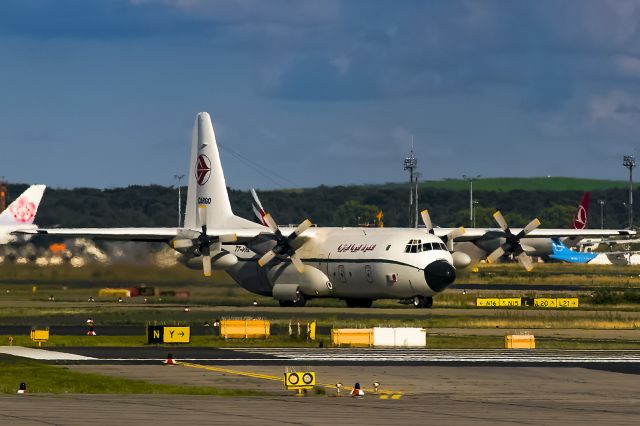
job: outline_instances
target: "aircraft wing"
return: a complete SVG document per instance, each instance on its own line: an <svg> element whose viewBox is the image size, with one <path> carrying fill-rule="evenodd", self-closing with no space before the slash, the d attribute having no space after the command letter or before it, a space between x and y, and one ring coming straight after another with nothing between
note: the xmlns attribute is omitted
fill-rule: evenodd
<svg viewBox="0 0 640 426"><path fill-rule="evenodd" d="M525 238L550 238L575 237L584 238L597 237L632 236L636 235L636 231L630 230L596 229L536 229L527 234ZM505 234L500 228L465 228L465 234L455 238L454 242L472 242L476 241L503 237ZM458 228L434 228L435 236L442 237ZM511 228L512 233L517 235L523 229L519 228Z"/></svg>
<svg viewBox="0 0 640 426"><path fill-rule="evenodd" d="M135 241L158 242L169 241L176 237L185 238L197 238L200 233L199 231L183 228L153 228L132 227L128 228L41 228L15 231L16 234L43 235L56 236L66 238L80 238L103 239L122 241ZM260 233L261 229L225 229L208 229L208 236L224 235L235 233L240 241L246 241L254 237Z"/></svg>

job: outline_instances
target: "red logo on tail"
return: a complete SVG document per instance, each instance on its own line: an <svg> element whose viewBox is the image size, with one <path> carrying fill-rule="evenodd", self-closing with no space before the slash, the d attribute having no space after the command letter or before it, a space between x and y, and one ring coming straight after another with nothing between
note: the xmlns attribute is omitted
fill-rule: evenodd
<svg viewBox="0 0 640 426"><path fill-rule="evenodd" d="M209 159L206 155L202 154L198 156L196 167L196 173L197 183L200 185L204 185L208 180L210 176L211 172L211 163Z"/></svg>
<svg viewBox="0 0 640 426"><path fill-rule="evenodd" d="M24 197L21 197L9 206L9 211L17 221L23 223L32 223L36 213L36 205Z"/></svg>
<svg viewBox="0 0 640 426"><path fill-rule="evenodd" d="M587 216L589 205L590 200L590 196L588 192L585 192L584 194L573 221L573 229L585 229L587 222Z"/></svg>

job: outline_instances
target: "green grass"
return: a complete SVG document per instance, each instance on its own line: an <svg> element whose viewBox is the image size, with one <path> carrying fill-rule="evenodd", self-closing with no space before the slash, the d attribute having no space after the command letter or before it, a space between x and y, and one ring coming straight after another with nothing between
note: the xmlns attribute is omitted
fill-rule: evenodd
<svg viewBox="0 0 640 426"><path fill-rule="evenodd" d="M530 177L528 178L480 178L474 182L474 190L483 191L507 191L516 190L541 191L545 190L560 191L570 190L589 191L628 187L628 183L624 181L590 179L561 177ZM469 190L469 182L462 179L444 179L446 180L428 181L420 184L426 188L432 188L454 190Z"/></svg>
<svg viewBox="0 0 640 426"><path fill-rule="evenodd" d="M262 392L228 389L160 384L153 384L145 381L117 378L95 374L74 372L64 367L50 365L39 362L6 356L1 356L0 361L0 393L15 394L21 382L27 383L27 389L29 393L37 393L64 394L68 393L103 394L175 394L229 396L252 396L267 395Z"/></svg>
<svg viewBox="0 0 640 426"><path fill-rule="evenodd" d="M288 336L272 336L267 339L225 339L215 336L192 336L189 346L198 347L318 347L319 341L308 341L304 339L295 339ZM58 336L52 335L47 342L42 343L43 347L138 347L147 345L145 336ZM38 347L38 343L31 341L29 336L13 336L15 346ZM9 345L9 335L1 335L0 340L0 345ZM167 348L181 346L185 344L153 345ZM323 340L328 340L328 336L322 336Z"/></svg>

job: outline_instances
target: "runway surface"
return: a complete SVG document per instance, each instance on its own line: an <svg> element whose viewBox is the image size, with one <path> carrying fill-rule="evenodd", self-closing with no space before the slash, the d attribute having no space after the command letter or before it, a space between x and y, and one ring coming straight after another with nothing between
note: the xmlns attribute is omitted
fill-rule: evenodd
<svg viewBox="0 0 640 426"><path fill-rule="evenodd" d="M311 395L301 399L284 390L281 383L180 366L170 367L158 365L110 365L78 364L67 366L75 371L173 384L251 389L272 392L269 396L248 398L232 397L227 398L180 395L88 395L84 394L52 395L40 394L18 395L0 395L0 424L35 425L62 424L66 425L105 424L158 425L162 424L287 425L345 424L350 425L455 424L494 425L514 424L535 425L546 424L569 425L599 424L636 425L640 419L640 382L636 376L579 368L562 368L490 367L483 365L461 368L457 366L419 366L409 367L335 366L313 367L322 383L344 382L344 392L348 393L356 380L369 389L374 381L379 381L383 390L391 389L401 391L403 396L398 400L384 399L368 391L363 399L336 396L336 389L327 389L326 395ZM284 366L243 366L234 368L262 374L282 375Z"/></svg>
<svg viewBox="0 0 640 426"><path fill-rule="evenodd" d="M640 350L459 350L407 349L305 348L230 348L226 349L214 348L113 347L61 347L34 351L33 357L57 362L86 363L158 364L165 360L169 353L177 360L208 365L319 365L346 366L354 365L387 366L407 366L451 365L470 366L480 365L495 366L550 366L598 368L635 374L640 374ZM16 347L0 347L0 353L14 353Z"/></svg>

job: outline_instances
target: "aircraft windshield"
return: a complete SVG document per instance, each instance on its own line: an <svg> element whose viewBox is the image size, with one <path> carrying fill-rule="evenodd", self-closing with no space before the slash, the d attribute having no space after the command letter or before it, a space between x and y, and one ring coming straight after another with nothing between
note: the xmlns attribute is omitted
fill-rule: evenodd
<svg viewBox="0 0 640 426"><path fill-rule="evenodd" d="M422 243L421 240L410 240L408 244L406 245L405 249L405 253L417 253L425 251L436 250L447 250L446 245L440 242L428 242Z"/></svg>

